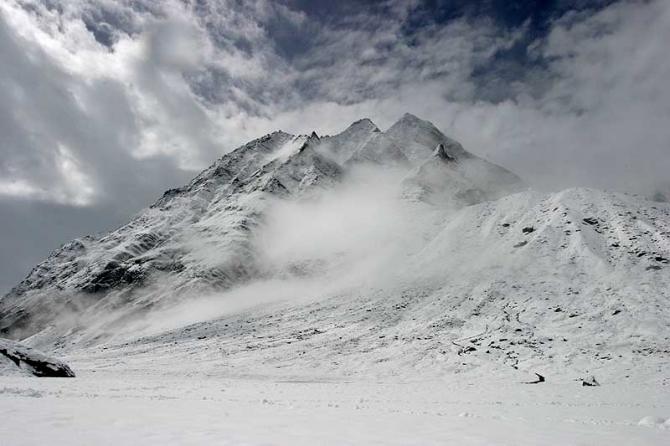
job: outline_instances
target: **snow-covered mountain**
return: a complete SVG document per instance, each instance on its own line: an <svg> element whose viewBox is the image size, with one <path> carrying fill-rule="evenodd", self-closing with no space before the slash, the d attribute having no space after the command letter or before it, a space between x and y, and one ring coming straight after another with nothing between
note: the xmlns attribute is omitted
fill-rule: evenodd
<svg viewBox="0 0 670 446"><path fill-rule="evenodd" d="M199 369L215 373L263 374L303 372L357 374L449 373L476 370L615 370L621 376L643 361L652 368L668 364L670 331L670 205L598 190L572 189L551 195L528 190L513 173L471 154L428 122L407 114L384 133L365 118L335 136L270 134L229 152L185 186L167 191L157 202L126 225L106 235L80 238L61 247L0 301L0 331L36 347L60 346L80 361L117 356L135 367L157 367L199 351Z"/></svg>
<svg viewBox="0 0 670 446"><path fill-rule="evenodd" d="M379 164L401 162L409 167L430 161L436 146L447 147L454 160L475 161L483 171L503 172L519 184L518 179L502 169L465 152L462 147L445 136L431 124L406 114L384 134L369 120L359 120L339 135L321 138L315 134L295 136L279 131L253 141L228 153L182 188L168 190L157 202L126 225L108 234L81 238L64 245L38 266L0 302L1 331L22 337L57 319L62 311L86 309L142 309L158 302L213 289L225 289L268 273L260 270L251 242L269 201L279 199L304 199L340 182L352 165L367 162ZM454 177L473 188L478 181L468 182L469 173L452 169Z"/></svg>

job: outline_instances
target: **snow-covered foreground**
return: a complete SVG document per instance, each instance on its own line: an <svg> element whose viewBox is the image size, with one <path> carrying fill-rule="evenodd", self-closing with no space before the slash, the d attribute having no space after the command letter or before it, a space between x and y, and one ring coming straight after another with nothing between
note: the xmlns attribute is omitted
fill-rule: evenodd
<svg viewBox="0 0 670 446"><path fill-rule="evenodd" d="M371 382L339 382L211 379L200 377L169 377L84 371L77 379L2 378L0 382L0 443L4 446L48 444L53 445L152 445L189 444L212 445L245 444L349 444L590 445L667 445L670 440L670 422L665 425L654 424L653 418L670 419L670 387L662 385L606 384L600 387L581 387L579 383L529 385L509 382L468 383L451 379L436 381L395 383Z"/></svg>

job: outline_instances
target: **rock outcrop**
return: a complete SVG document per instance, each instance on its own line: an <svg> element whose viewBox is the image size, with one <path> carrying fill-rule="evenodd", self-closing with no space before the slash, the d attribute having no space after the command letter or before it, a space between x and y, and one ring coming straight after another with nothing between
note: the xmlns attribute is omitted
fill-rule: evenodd
<svg viewBox="0 0 670 446"><path fill-rule="evenodd" d="M38 377L59 377L68 378L75 377L75 374L69 366L63 362L55 358L51 357L40 351L15 341L0 338L0 355L7 359L17 367L23 371Z"/></svg>

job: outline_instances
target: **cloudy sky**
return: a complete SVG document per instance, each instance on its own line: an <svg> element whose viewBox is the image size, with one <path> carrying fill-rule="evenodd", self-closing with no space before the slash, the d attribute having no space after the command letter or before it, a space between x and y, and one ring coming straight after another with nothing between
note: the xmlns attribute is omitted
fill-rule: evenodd
<svg viewBox="0 0 670 446"><path fill-rule="evenodd" d="M670 165L670 1L548 0L544 1L474 0L338 0L0 0L0 292L7 291L55 248L73 237L114 228L154 201L165 189L182 185L221 155L249 140L278 129L294 133L336 133L358 118L369 117L384 129L407 111L429 120L473 152L512 169L535 187L551 190L580 185L646 194L667 182Z"/></svg>

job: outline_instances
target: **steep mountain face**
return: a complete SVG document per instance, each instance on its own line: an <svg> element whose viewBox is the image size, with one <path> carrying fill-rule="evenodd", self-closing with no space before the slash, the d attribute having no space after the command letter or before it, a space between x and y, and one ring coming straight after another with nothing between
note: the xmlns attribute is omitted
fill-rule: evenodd
<svg viewBox="0 0 670 446"><path fill-rule="evenodd" d="M279 131L253 141L228 153L182 188L168 190L157 202L126 225L106 235L84 237L64 245L31 272L29 276L0 301L0 332L21 339L67 314L77 319L83 314L110 313L118 312L119 318L198 293L227 288L271 273L259 267L252 240L270 202L277 200L304 200L341 182L346 173L355 166L368 163L385 166L417 167L417 171L410 174L422 188L426 185L420 179L436 147L452 160L450 170L443 172L455 182L467 186L468 203L486 199L487 193L478 192L478 184L488 191L486 181L475 178L468 172L466 162L478 164L482 172L506 172L518 189L521 183L516 177L500 168L465 152L459 144L446 137L430 123L406 114L384 134L368 119L357 121L340 134L321 138L315 134L295 136ZM430 184L433 195L435 187L444 189L446 184Z"/></svg>

